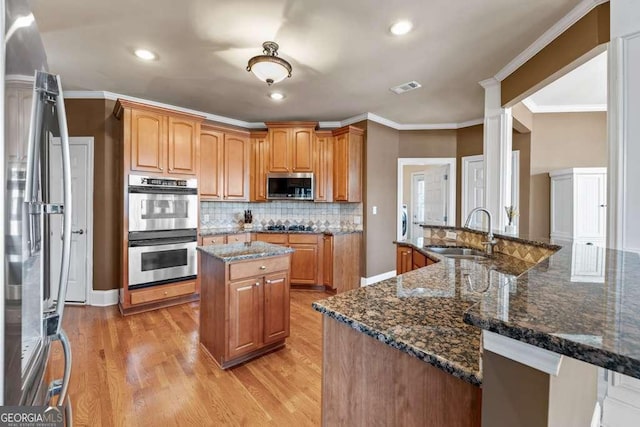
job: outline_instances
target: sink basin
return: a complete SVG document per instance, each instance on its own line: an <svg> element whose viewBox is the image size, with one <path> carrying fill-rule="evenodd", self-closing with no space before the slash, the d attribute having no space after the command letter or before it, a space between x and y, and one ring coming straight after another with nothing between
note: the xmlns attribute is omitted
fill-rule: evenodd
<svg viewBox="0 0 640 427"><path fill-rule="evenodd" d="M473 249L463 248L448 247L446 248L430 247L425 249L428 251L433 252L446 257L452 258L474 260L483 260L488 258L487 253Z"/></svg>

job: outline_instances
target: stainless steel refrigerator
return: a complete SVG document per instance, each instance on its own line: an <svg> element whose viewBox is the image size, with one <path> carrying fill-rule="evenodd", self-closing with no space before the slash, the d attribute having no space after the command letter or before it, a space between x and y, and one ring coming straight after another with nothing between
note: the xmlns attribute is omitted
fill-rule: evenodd
<svg viewBox="0 0 640 427"><path fill-rule="evenodd" d="M0 112L4 118L1 131L0 172L3 179L0 196L4 204L0 219L0 256L4 261L0 267L4 283L0 290L0 322L0 356L3 368L0 372L0 405L45 405L56 404L65 406L70 424L70 405L67 395L71 366L71 354L68 339L61 328L68 277L71 239L71 193L68 134L60 78L47 72L47 59L37 25L26 0L1 0L3 21L1 26L3 65L0 69L4 83L0 97ZM51 203L50 194L49 167L63 169L63 203ZM63 372L53 373L60 378L49 381L50 370L48 366L50 350L57 340L62 346L65 363ZM50 267L55 263L61 265L57 295L51 295ZM50 220L52 215L62 215L64 225L62 235L51 235ZM60 159L60 155L52 156L49 140L59 136L62 164L52 164L50 158ZM62 239L62 253L50 253L50 239Z"/></svg>

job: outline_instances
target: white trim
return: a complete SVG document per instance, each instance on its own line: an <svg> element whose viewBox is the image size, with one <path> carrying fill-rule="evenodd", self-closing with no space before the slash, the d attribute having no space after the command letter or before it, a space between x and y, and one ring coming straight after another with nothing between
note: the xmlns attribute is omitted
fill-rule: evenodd
<svg viewBox="0 0 640 427"><path fill-rule="evenodd" d="M563 356L557 353L513 339L485 330L483 331L483 349L490 351L553 376L558 376L560 369Z"/></svg>
<svg viewBox="0 0 640 427"><path fill-rule="evenodd" d="M472 156L465 156L461 158L462 167L461 180L461 224L465 221L469 211L471 210L467 206L467 195L468 189L466 185L466 178L469 171L469 163L477 161L484 161L484 155L474 155Z"/></svg>
<svg viewBox="0 0 640 427"><path fill-rule="evenodd" d="M578 4L572 10L544 33L522 52L511 61L496 74L495 77L499 82L503 80L519 68L548 45L560 35L573 25L597 6L609 0L583 0Z"/></svg>
<svg viewBox="0 0 640 427"><path fill-rule="evenodd" d="M515 207L518 212L521 210L520 199L520 185L521 187L520 178L520 150L512 150L512 181L511 190L512 194L511 201L511 205ZM519 220L520 216L516 215L514 219L514 224L519 231Z"/></svg>
<svg viewBox="0 0 640 427"><path fill-rule="evenodd" d="M398 158L397 179L397 240L402 240L402 208L403 202L402 198L403 192L403 167L413 165L449 165L449 205L447 209L448 213L448 218L447 225L454 226L456 219L456 180L457 176L456 163L456 158Z"/></svg>
<svg viewBox="0 0 640 427"><path fill-rule="evenodd" d="M533 113L560 113L583 112L607 112L607 104L586 104L564 105L539 105L530 97L523 99L522 103Z"/></svg>
<svg viewBox="0 0 640 427"><path fill-rule="evenodd" d="M118 303L119 295L119 290L117 289L103 291L101 290L91 290L88 296L87 305L102 307L115 305Z"/></svg>
<svg viewBox="0 0 640 427"><path fill-rule="evenodd" d="M134 102L143 103L149 105L201 116L208 120L240 127L248 129L262 129L266 128L265 122L249 122L205 112L140 98L107 91L67 91L64 98L71 99L105 99L114 101L120 98ZM435 130L458 129L476 125L484 123L482 118L456 123L422 124L401 124L372 113L367 112L339 121L329 121L319 122L318 127L321 129L329 129L338 128L356 123L361 121L368 120L381 124L396 130Z"/></svg>
<svg viewBox="0 0 640 427"><path fill-rule="evenodd" d="M361 277L360 284L361 287L368 286L375 283L391 278L398 276L396 270L392 270L375 276L367 277Z"/></svg>

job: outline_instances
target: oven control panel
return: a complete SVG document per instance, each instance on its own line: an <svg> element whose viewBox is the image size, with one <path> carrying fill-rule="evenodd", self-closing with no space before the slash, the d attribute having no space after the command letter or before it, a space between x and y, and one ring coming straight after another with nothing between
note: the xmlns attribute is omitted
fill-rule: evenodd
<svg viewBox="0 0 640 427"><path fill-rule="evenodd" d="M172 188L197 188L197 179L180 179L168 178L148 177L136 175L129 175L129 186L138 186Z"/></svg>

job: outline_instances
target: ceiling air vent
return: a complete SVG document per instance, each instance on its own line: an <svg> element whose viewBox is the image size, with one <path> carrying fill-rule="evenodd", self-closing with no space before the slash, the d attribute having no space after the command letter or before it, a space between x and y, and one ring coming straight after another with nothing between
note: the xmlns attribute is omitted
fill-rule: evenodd
<svg viewBox="0 0 640 427"><path fill-rule="evenodd" d="M390 88L391 91L397 94L401 94L409 91L417 89L421 87L421 84L416 81L412 81Z"/></svg>

